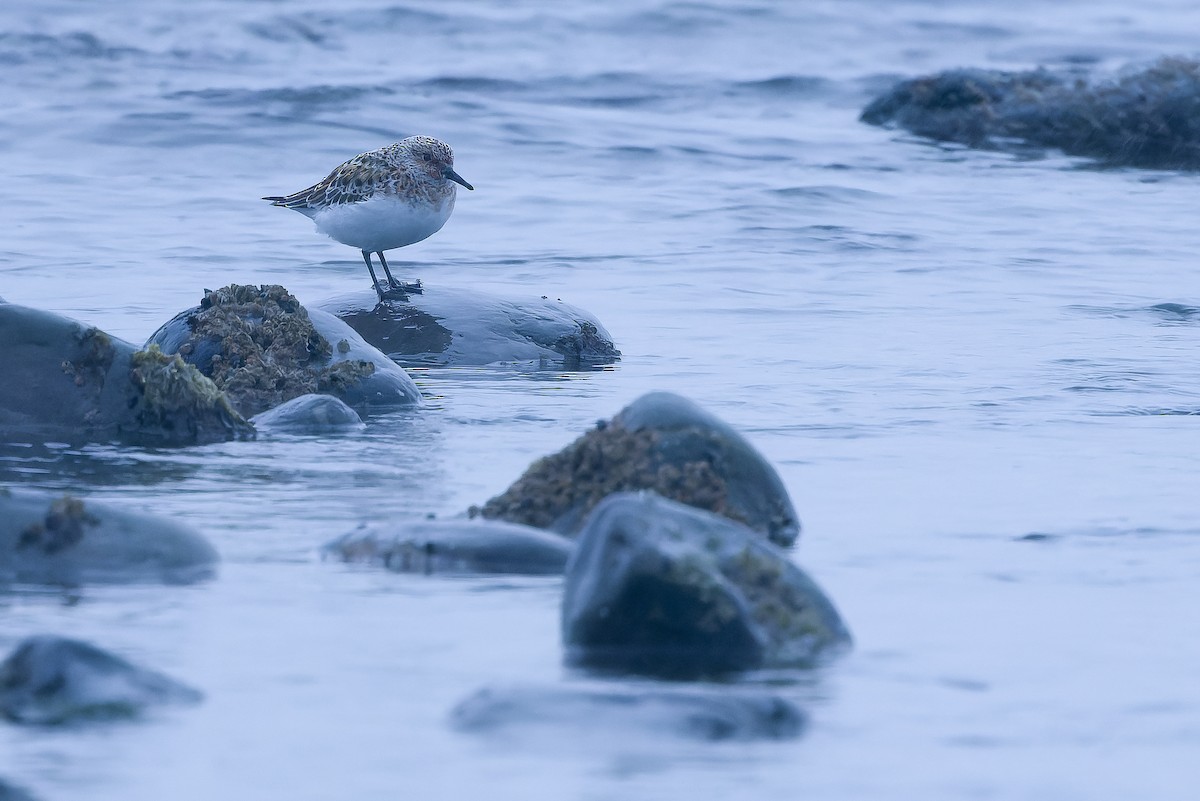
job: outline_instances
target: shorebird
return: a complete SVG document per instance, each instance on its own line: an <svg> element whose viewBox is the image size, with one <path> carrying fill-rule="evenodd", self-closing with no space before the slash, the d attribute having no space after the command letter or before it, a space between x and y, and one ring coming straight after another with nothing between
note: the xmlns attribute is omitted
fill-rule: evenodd
<svg viewBox="0 0 1200 801"><path fill-rule="evenodd" d="M317 184L290 195L263 198L274 205L295 210L312 219L318 230L337 241L360 249L379 298L405 297L407 293L421 291L420 280L413 283L396 282L384 257L384 251L409 245L425 239L441 229L454 209L457 183L469 190L475 189L453 170L453 154L450 145L428 136L412 136L385 147L360 154L343 163ZM386 288L378 282L371 258L372 253L376 254L387 278Z"/></svg>

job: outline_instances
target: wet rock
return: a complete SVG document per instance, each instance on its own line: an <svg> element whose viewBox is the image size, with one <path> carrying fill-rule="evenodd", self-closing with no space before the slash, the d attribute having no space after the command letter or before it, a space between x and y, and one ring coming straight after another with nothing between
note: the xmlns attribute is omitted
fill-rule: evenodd
<svg viewBox="0 0 1200 801"><path fill-rule="evenodd" d="M36 797L32 795L23 789L0 778L0 801L36 801Z"/></svg>
<svg viewBox="0 0 1200 801"><path fill-rule="evenodd" d="M851 639L835 608L817 585L780 550L737 523L648 493L626 493L608 497L590 515L566 571L561 628L569 662L583 666L676 678L687 678L763 668L808 667L848 646Z"/></svg>
<svg viewBox="0 0 1200 801"><path fill-rule="evenodd" d="M618 361L620 355L606 329L590 313L551 298L531 300L509 299L463 289L433 285L405 300L378 301L374 291L337 296L319 307L334 314L399 363L410 366L454 365L535 364L555 369L578 370Z"/></svg>
<svg viewBox="0 0 1200 801"><path fill-rule="evenodd" d="M569 686L484 688L457 705L451 714L454 725L465 732L507 735L518 731L545 728L554 736L564 736L573 741L581 736L601 739L608 742L639 732L709 741L728 740L790 739L799 735L806 725L806 715L791 702L776 693L725 687L682 689L653 687Z"/></svg>
<svg viewBox="0 0 1200 801"><path fill-rule="evenodd" d="M1089 81L1044 70L1009 72L975 69L953 70L900 83L868 105L860 117L866 123L897 126L922 136L982 148L1008 150L1030 146L1060 149L1067 154L1092 157L1108 165L1191 170L1200 169L1200 61L1168 57L1145 69L1126 73L1114 79Z"/></svg>
<svg viewBox="0 0 1200 801"><path fill-rule="evenodd" d="M359 414L333 395L307 394L294 398L251 418L251 423L261 432L296 434L315 434L336 433L361 430L365 426Z"/></svg>
<svg viewBox="0 0 1200 801"><path fill-rule="evenodd" d="M58 439L72 442L120 440L134 444L175 446L253 437L253 429L232 407L217 387L181 360L165 356L155 348L142 351L97 329L48 312L11 304L0 304L0 436L7 438Z"/></svg>
<svg viewBox="0 0 1200 801"><path fill-rule="evenodd" d="M571 551L572 544L561 537L534 528L496 521L470 520L417 520L382 525L364 526L327 544L324 549L325 555L345 561L377 564L397 572L432 574L561 574Z"/></svg>
<svg viewBox="0 0 1200 801"><path fill-rule="evenodd" d="M53 636L35 636L24 640L0 666L0 714L16 723L45 725L70 723L85 720L125 718L134 717L150 706L172 703L195 703L202 699L201 693L159 673L138 667L119 657L85 642Z"/></svg>
<svg viewBox="0 0 1200 801"><path fill-rule="evenodd" d="M794 542L801 526L787 493L776 472L750 444L730 426L679 395L657 391L641 397L609 421L600 424L558 453L538 460L511 487L471 513L561 532L569 536L576 534L592 508L611 493L649 489L665 497L736 520L786 546Z"/></svg>
<svg viewBox="0 0 1200 801"><path fill-rule="evenodd" d="M180 313L151 336L147 344L156 344L166 353L177 353L216 383L243 415L253 416L300 395L317 393L334 395L350 406L362 410L419 405L421 394L407 373L334 316L317 310L308 311L281 285L231 285L215 291L207 291L199 306Z"/></svg>
<svg viewBox="0 0 1200 801"><path fill-rule="evenodd" d="M0 488L0 586L11 584L38 584L71 587L91 583L129 583L144 582L185 583L213 576L219 556L210 544L198 533L173 520L117 509L106 505L69 496Z"/></svg>

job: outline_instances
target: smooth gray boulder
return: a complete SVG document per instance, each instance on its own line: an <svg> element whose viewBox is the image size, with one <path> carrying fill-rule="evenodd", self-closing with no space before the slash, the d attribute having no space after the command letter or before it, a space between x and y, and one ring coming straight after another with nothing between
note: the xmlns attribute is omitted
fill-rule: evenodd
<svg viewBox="0 0 1200 801"><path fill-rule="evenodd" d="M1150 66L1111 78L1087 79L1077 74L1063 74L1041 69L1019 73L978 69L958 69L901 82L870 103L861 114L862 121L877 125L893 125L935 140L955 142L978 148L1027 151L1030 147L1055 148L1067 154L1095 158L1105 165L1188 170L1200 169L1200 62L1183 58L1165 58Z"/></svg>
<svg viewBox="0 0 1200 801"><path fill-rule="evenodd" d="M132 444L167 446L198 444L253 436L253 428L237 413L215 385L180 359L166 356L156 348L138 351L135 347L100 330L49 312L0 302L0 413L0 438L16 441L23 439L77 442L118 440Z"/></svg>
<svg viewBox="0 0 1200 801"><path fill-rule="evenodd" d="M609 743L638 732L710 741L729 740L779 740L797 737L804 729L808 718L794 703L773 692L721 686L687 688L567 685L563 686L491 687L480 690L457 705L451 713L454 727L471 733L507 735L515 732L545 728L553 735L576 741L580 736L601 738Z"/></svg>
<svg viewBox="0 0 1200 801"><path fill-rule="evenodd" d="M319 307L341 318L372 344L402 365L420 367L453 365L532 364L556 369L579 370L619 361L620 354L606 329L592 314L558 300L505 298L470 290L433 285L403 300L388 299L380 303L373 291L343 295L324 302Z"/></svg>
<svg viewBox="0 0 1200 801"><path fill-rule="evenodd" d="M343 561L376 564L397 572L429 574L524 574L529 575L562 574L573 545L564 538L535 528L496 521L458 520L416 520L364 526L332 541L322 549L325 556Z"/></svg>
<svg viewBox="0 0 1200 801"><path fill-rule="evenodd" d="M562 633L569 663L587 667L675 678L691 678L764 668L810 667L848 647L851 637L833 605L816 584L780 550L740 524L648 493L613 494L596 507L579 537L566 571L562 612Z"/></svg>
<svg viewBox="0 0 1200 801"><path fill-rule="evenodd" d="M662 496L739 521L781 545L793 544L801 526L785 487L773 467L732 427L681 396L663 391L645 394L608 421L601 423L558 453L538 460L505 492L470 510L470 514L545 528L573 537L578 532L591 509L608 495L622 491L652 490Z"/></svg>
<svg viewBox="0 0 1200 801"><path fill-rule="evenodd" d="M149 706L173 703L197 703L203 694L160 673L144 669L86 642L59 637L43 635L25 639L0 666L0 715L17 724L56 725L89 720L135 717Z"/></svg>
<svg viewBox="0 0 1200 801"><path fill-rule="evenodd" d="M200 534L174 520L128 511L70 496L0 488L0 585L31 584L71 587L91 583L187 583L214 576L219 558L215 550Z"/></svg>
<svg viewBox="0 0 1200 801"><path fill-rule="evenodd" d="M304 435L343 433L362 430L365 426L359 414L333 395L307 394L299 396L252 417L250 421L259 432Z"/></svg>
<svg viewBox="0 0 1200 801"><path fill-rule="evenodd" d="M198 307L183 311L161 327L147 340L167 353L177 353L215 383L243 415L253 416L303 394L330 394L363 413L421 405L420 391L405 371L334 316L319 310L307 310L281 285L231 285L215 291L207 290Z"/></svg>

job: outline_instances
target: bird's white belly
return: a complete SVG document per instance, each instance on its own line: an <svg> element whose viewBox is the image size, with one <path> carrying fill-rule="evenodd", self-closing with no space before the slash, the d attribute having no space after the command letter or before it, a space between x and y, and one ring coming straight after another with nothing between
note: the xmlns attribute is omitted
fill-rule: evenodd
<svg viewBox="0 0 1200 801"><path fill-rule="evenodd" d="M392 196L376 196L362 202L334 205L318 211L313 217L317 229L337 241L366 251L377 252L405 246L425 239L442 228L454 208L454 195L450 194L442 203L435 205L423 203L414 204Z"/></svg>

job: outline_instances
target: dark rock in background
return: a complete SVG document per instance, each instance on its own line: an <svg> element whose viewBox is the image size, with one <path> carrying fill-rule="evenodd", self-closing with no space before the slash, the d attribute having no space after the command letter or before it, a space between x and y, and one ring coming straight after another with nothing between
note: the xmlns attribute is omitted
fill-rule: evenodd
<svg viewBox="0 0 1200 801"><path fill-rule="evenodd" d="M0 801L36 801L36 797L32 795L23 789L0 778Z"/></svg>
<svg viewBox="0 0 1200 801"><path fill-rule="evenodd" d="M0 488L0 584L33 584L71 587L91 583L131 583L142 582L187 583L214 575L219 555L199 533L173 520L123 510L70 496Z"/></svg>
<svg viewBox="0 0 1200 801"><path fill-rule="evenodd" d="M820 588L781 551L743 526L721 517L647 493L613 495L596 507L580 535L567 568L562 611L562 629L569 662L580 666L676 678L694 678L762 668L809 667L849 646L850 636L837 612Z"/></svg>
<svg viewBox="0 0 1200 801"><path fill-rule="evenodd" d="M534 528L496 521L470 520L415 520L361 527L324 546L324 554L344 561L378 564L397 572L432 574L562 574L573 545L562 537Z"/></svg>
<svg viewBox="0 0 1200 801"><path fill-rule="evenodd" d="M8 438L57 439L70 442L120 440L134 444L173 446L205 443L253 436L253 427L245 422L215 385L179 359L164 356L156 347L142 351L95 328L51 313L12 304L0 304L0 434Z"/></svg>
<svg viewBox="0 0 1200 801"><path fill-rule="evenodd" d="M356 431L365 427L359 414L335 396L320 394L306 394L294 398L255 416L250 421L259 432L310 435Z"/></svg>
<svg viewBox="0 0 1200 801"><path fill-rule="evenodd" d="M243 415L255 415L300 395L318 393L334 395L355 409L390 408L420 405L420 393L410 377L396 364L331 315L318 311L309 312L281 285L231 285L215 291L207 291L199 306L180 313L147 340L168 353L177 353L216 383Z"/></svg>
<svg viewBox="0 0 1200 801"><path fill-rule="evenodd" d="M558 453L538 460L511 487L471 513L575 535L594 506L612 493L647 489L674 500L724 516L744 524L784 546L794 542L801 526L784 486L772 466L733 428L681 396L659 391L641 397L608 422L599 425Z"/></svg>
<svg viewBox="0 0 1200 801"><path fill-rule="evenodd" d="M535 363L557 369L580 370L617 361L620 355L607 331L591 314L562 302L548 299L522 300L497 297L469 290L432 286L403 300L378 301L374 291L337 296L319 307L336 315L394 360L406 366L517 364Z"/></svg>
<svg viewBox="0 0 1200 801"><path fill-rule="evenodd" d="M159 673L137 667L123 659L85 642L52 636L36 636L24 640L0 666L0 714L16 723L46 725L134 717L150 706L171 703L195 703L202 699L202 694Z"/></svg>
<svg viewBox="0 0 1200 801"><path fill-rule="evenodd" d="M793 739L806 727L806 715L791 702L777 694L759 690L714 686L683 689L663 687L569 686L484 688L458 704L451 714L455 727L472 733L509 735L516 731L547 727L553 736L574 740L591 735L609 740L639 733L676 736L706 741L735 740L740 741Z"/></svg>
<svg viewBox="0 0 1200 801"><path fill-rule="evenodd" d="M1013 72L976 69L953 70L900 83L868 105L860 119L874 125L895 125L921 136L983 148L1007 150L1030 146L1061 149L1065 154L1092 157L1106 165L1189 170L1200 170L1200 62L1181 58L1165 58L1148 68L1093 82L1044 70Z"/></svg>

